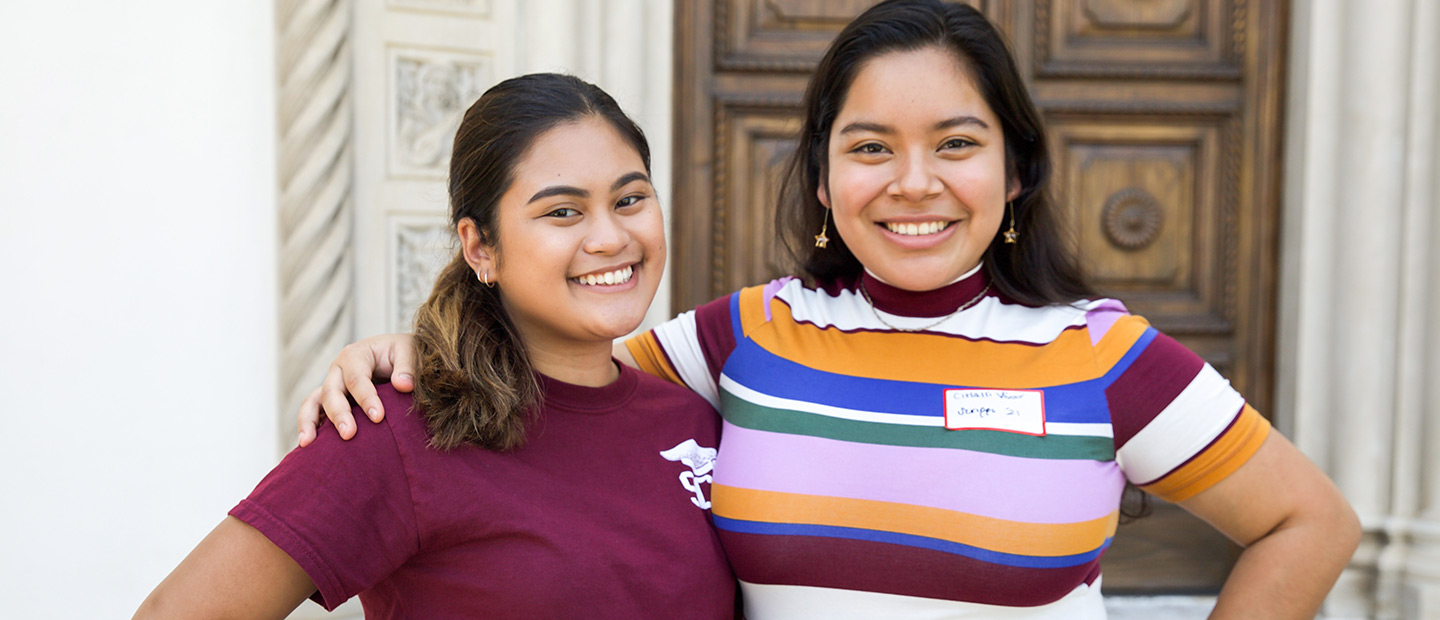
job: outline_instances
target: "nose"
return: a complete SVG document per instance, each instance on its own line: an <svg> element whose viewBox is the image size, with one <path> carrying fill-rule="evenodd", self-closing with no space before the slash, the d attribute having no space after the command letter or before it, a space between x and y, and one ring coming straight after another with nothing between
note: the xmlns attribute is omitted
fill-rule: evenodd
<svg viewBox="0 0 1440 620"><path fill-rule="evenodd" d="M942 184L932 167L932 162L926 154L907 154L897 158L896 175L888 189L890 195L913 202L919 202L939 195L942 190Z"/></svg>
<svg viewBox="0 0 1440 620"><path fill-rule="evenodd" d="M604 210L593 215L590 220L591 224L584 242L584 251L591 254L608 255L617 253L623 249L629 244L631 237L620 216L612 210Z"/></svg>

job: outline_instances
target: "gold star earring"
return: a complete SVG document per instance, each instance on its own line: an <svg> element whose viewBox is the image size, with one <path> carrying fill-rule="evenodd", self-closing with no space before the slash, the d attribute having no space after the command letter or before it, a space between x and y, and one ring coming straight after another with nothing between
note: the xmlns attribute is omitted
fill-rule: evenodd
<svg viewBox="0 0 1440 620"><path fill-rule="evenodd" d="M826 209L824 218L822 220L822 229L820 233L814 237L815 241L815 248L826 249L829 239L826 235L828 228L828 222L830 211L827 207Z"/></svg>
<svg viewBox="0 0 1440 620"><path fill-rule="evenodd" d="M1018 237L1018 233L1015 229L1013 202L1007 202L1007 210L1009 211L1010 219L1010 225L1009 229L1003 233L1005 243L1010 244L1016 244Z"/></svg>

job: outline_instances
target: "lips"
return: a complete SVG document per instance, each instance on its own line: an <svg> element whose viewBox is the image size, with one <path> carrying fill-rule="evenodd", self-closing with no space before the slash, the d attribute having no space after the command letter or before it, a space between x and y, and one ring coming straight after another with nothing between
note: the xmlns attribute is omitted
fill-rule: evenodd
<svg viewBox="0 0 1440 620"><path fill-rule="evenodd" d="M634 271L634 265L630 265L622 268L610 271L591 273L571 278L571 281L584 285L593 286L613 286L623 284L629 281L633 275Z"/></svg>

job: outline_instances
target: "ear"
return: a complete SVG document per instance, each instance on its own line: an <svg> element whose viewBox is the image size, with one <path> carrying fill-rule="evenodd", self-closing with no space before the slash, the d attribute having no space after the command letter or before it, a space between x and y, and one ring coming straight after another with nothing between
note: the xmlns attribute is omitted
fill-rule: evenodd
<svg viewBox="0 0 1440 620"><path fill-rule="evenodd" d="M831 207L828 194L827 183L823 182L818 186L816 191L818 200L824 207L828 209Z"/></svg>
<svg viewBox="0 0 1440 620"><path fill-rule="evenodd" d="M1015 200L1018 196L1022 189L1022 185L1017 177L1011 177L1007 185L1007 196L1006 198L1007 202Z"/></svg>
<svg viewBox="0 0 1440 620"><path fill-rule="evenodd" d="M477 274L488 272L490 282L495 283L497 276L496 270L497 264L495 248L487 242L484 235L473 219L468 217L460 220L457 226L457 231L461 244L461 251L467 263Z"/></svg>

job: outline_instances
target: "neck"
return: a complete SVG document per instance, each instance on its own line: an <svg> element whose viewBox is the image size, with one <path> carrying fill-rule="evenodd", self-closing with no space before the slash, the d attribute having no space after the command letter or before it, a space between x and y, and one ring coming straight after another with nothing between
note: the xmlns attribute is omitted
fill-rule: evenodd
<svg viewBox="0 0 1440 620"><path fill-rule="evenodd" d="M588 343L571 343L537 342L533 339L526 338L526 350L534 370L553 379L572 384L590 387L603 387L615 381L619 376L619 370L612 361L612 342Z"/></svg>
<svg viewBox="0 0 1440 620"><path fill-rule="evenodd" d="M953 280L940 286L929 290L937 290L949 286L974 275L982 268L984 262L980 262L969 270ZM882 278L872 270L862 265L864 272L877 281L896 288L902 288ZM911 292L927 292L923 290Z"/></svg>

